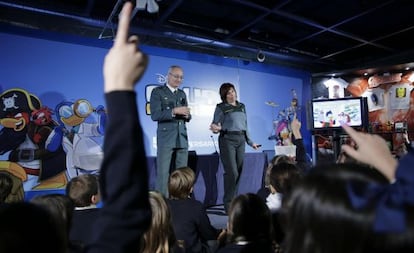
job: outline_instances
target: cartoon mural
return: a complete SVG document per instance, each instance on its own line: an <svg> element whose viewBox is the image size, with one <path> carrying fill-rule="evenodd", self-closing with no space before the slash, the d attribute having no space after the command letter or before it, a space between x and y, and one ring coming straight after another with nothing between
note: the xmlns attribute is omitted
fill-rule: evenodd
<svg viewBox="0 0 414 253"><path fill-rule="evenodd" d="M90 173L98 174L103 157L103 142L106 119L106 112L102 105L93 108L87 99L79 99L74 102L64 101L56 106L55 111L42 105L38 97L23 89L15 88L4 91L0 96L0 157L0 171L6 171L23 182L24 191L63 188L71 178L80 174ZM56 121L52 117L56 115Z"/></svg>
<svg viewBox="0 0 414 253"><path fill-rule="evenodd" d="M103 157L103 151L102 147L103 143L104 132L106 121L106 114L104 106L100 105L95 108L93 108L89 101L85 99L79 99L74 102L65 101L60 103L56 106L55 112L60 126L55 129L53 134L61 140L61 144L66 153L66 159L67 175L69 179L81 174L98 174Z"/></svg>
<svg viewBox="0 0 414 253"><path fill-rule="evenodd" d="M0 155L5 155L9 159L0 163L0 170L5 170L22 179L25 191L35 189L59 188L65 186L67 181L65 174L65 153L61 147L55 145L55 140L51 134L57 125L57 123L51 119L52 112L48 108L42 107L41 102L36 96L22 89L10 89L3 92L0 96L0 124L3 128L0 131Z"/></svg>

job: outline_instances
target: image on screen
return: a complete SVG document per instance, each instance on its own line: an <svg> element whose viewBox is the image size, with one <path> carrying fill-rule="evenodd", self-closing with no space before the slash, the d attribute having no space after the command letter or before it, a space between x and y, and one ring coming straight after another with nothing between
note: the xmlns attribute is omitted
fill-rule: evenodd
<svg viewBox="0 0 414 253"><path fill-rule="evenodd" d="M362 116L361 99L345 99L343 100L336 100L328 101L330 100L316 101L312 101L313 125L313 129L330 128L337 128L344 124L351 126L362 126Z"/></svg>

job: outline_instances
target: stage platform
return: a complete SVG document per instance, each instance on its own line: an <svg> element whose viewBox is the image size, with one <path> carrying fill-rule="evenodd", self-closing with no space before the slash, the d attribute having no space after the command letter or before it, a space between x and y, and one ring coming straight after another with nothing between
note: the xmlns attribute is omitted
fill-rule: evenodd
<svg viewBox="0 0 414 253"><path fill-rule="evenodd" d="M196 172L196 182L194 188L194 197L203 203L206 207L222 205L223 191L223 167L218 154L198 155L194 152L190 152L189 157L189 166ZM246 153L245 156L243 169L239 184L239 194L251 192L255 193L262 187L264 173L268 163L268 154L265 152L257 152L255 153ZM149 174L149 184L150 190L155 189L156 169L156 157L147 157L148 170ZM65 193L64 189L52 189L50 190L43 190L29 191L25 193L25 200L29 200L36 195L41 195L51 193Z"/></svg>

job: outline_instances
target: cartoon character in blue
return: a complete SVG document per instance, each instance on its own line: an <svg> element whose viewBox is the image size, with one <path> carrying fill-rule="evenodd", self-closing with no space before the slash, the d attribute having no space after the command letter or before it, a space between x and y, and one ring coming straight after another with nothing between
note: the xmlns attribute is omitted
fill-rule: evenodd
<svg viewBox="0 0 414 253"><path fill-rule="evenodd" d="M60 103L56 106L55 111L60 127L56 129L54 134L61 137L61 144L66 153L66 158L67 176L71 178L81 174L98 174L103 157L103 141L106 118L106 113L103 106L101 105L94 109L87 99L80 99L74 102L65 101Z"/></svg>

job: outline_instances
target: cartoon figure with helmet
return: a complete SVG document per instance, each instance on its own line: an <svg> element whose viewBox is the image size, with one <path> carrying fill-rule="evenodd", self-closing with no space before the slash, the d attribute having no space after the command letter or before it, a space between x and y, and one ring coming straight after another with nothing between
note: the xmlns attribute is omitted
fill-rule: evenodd
<svg viewBox="0 0 414 253"><path fill-rule="evenodd" d="M97 108L93 108L88 100L84 99L79 99L74 102L68 101L64 101L58 104L55 109L55 113L60 126L54 130L54 135L60 138L62 146L66 153L67 176L70 178L83 174L98 174L103 157L103 151L102 147L106 120L106 113L103 106L99 105Z"/></svg>

